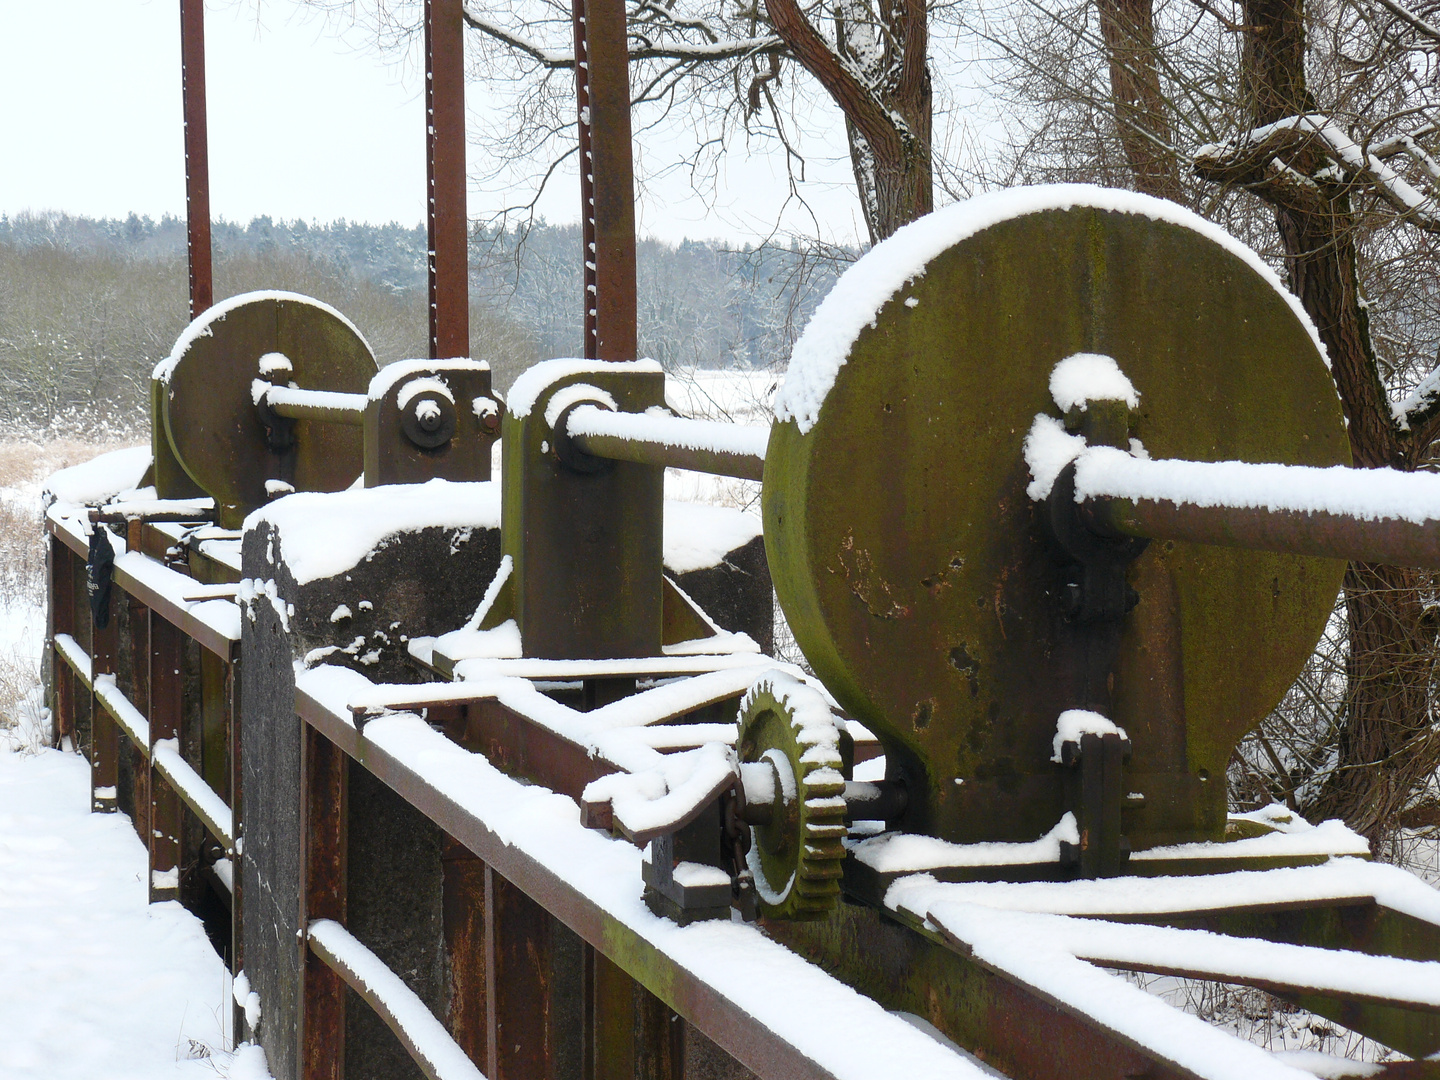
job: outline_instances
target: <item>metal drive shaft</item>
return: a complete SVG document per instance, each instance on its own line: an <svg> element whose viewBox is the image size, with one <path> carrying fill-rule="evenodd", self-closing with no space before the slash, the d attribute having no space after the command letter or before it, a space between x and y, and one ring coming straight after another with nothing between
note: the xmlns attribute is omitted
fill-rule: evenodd
<svg viewBox="0 0 1440 1080"><path fill-rule="evenodd" d="M1337 467L1326 469L1268 464L1148 461L1117 450L1097 447L1086 451L1075 464L1079 516L1093 531L1105 535L1171 540L1425 568L1440 568L1440 475Z"/></svg>

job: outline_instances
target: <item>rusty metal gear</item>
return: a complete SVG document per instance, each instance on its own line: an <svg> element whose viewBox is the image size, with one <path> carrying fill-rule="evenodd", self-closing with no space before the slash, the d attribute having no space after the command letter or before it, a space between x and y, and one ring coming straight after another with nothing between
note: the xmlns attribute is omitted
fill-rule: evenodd
<svg viewBox="0 0 1440 1080"><path fill-rule="evenodd" d="M839 897L846 830L845 782L840 751L841 728L822 693L782 672L773 671L759 678L744 696L739 713L738 750L753 838L747 858L763 916L782 919L819 919L831 913Z"/></svg>

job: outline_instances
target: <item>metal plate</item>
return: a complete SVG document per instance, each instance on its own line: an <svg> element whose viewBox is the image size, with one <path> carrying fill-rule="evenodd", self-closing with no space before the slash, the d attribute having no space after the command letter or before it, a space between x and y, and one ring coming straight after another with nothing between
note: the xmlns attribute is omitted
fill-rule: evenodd
<svg viewBox="0 0 1440 1080"><path fill-rule="evenodd" d="M327 305L297 294L266 292L231 298L206 313L181 336L191 338L173 366L163 404L165 429L183 469L218 503L223 527L237 528L245 514L267 502L266 480L282 480L303 491L336 491L348 487L363 471L363 451L361 427L310 421L296 421L294 448L281 454L270 451L251 394L261 355L280 352L292 361L295 385L311 390L365 393L378 365L367 344L351 324ZM194 333L197 324L204 325L209 332Z"/></svg>
<svg viewBox="0 0 1440 1080"><path fill-rule="evenodd" d="M1072 706L1057 668L1059 564L1031 498L1021 446L1037 412L1059 416L1047 387L1053 365L1077 351L1113 355L1142 395L1133 430L1153 457L1333 465L1350 459L1336 391L1311 337L1280 293L1239 257L1192 229L1138 215L1078 206L1027 213L985 228L935 257L861 332L808 434L791 422L775 424L767 456L763 498L767 554L780 601L804 654L844 708L878 733L886 746L889 774L907 776L913 809L901 826L959 842L1032 840L1054 826L1065 809L1061 767L1049 761L1057 713ZM1143 598L1127 620L1114 689L1115 717L1135 742L1127 789L1145 794L1145 808L1127 812L1123 825L1135 848L1222 836L1225 809L1224 770L1234 742L1278 702L1319 636L1340 586L1342 563L1157 542L1131 567L1129 580Z"/></svg>

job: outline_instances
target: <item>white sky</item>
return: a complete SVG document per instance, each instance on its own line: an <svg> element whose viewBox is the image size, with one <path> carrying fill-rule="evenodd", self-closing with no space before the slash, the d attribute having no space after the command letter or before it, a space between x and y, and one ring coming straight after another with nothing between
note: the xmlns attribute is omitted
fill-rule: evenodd
<svg viewBox="0 0 1440 1080"><path fill-rule="evenodd" d="M423 100L417 58L382 57L364 31L330 22L292 0L230 0L207 4L207 63L212 212L240 223L260 214L289 219L421 222L424 203ZM184 200L178 1L167 0L0 0L0 214L52 210L96 216L183 214ZM651 186L639 209L640 232L673 241L687 236L742 241L766 233L780 215L786 192L778 157L749 160L732 155L714 208L691 195L683 174ZM804 191L826 238L848 242L862 232L837 114L808 118L822 133ZM540 210L553 222L577 218L578 188L573 173L553 181ZM471 218L498 207L498 198L471 190ZM471 86L470 124L484 124L483 95ZM786 223L806 233L816 230L809 216L791 207ZM668 157L665 145L641 147L651 165Z"/></svg>

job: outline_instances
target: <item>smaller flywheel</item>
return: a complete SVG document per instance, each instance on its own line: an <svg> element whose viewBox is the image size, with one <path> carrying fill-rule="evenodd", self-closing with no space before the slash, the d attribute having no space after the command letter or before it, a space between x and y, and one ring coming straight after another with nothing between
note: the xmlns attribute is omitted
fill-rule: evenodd
<svg viewBox="0 0 1440 1080"><path fill-rule="evenodd" d="M752 842L747 857L762 915L782 919L819 919L832 912L839 896L846 829L845 781L840 750L841 729L825 697L819 691L780 671L763 674L749 689L740 706L737 744Z"/></svg>

